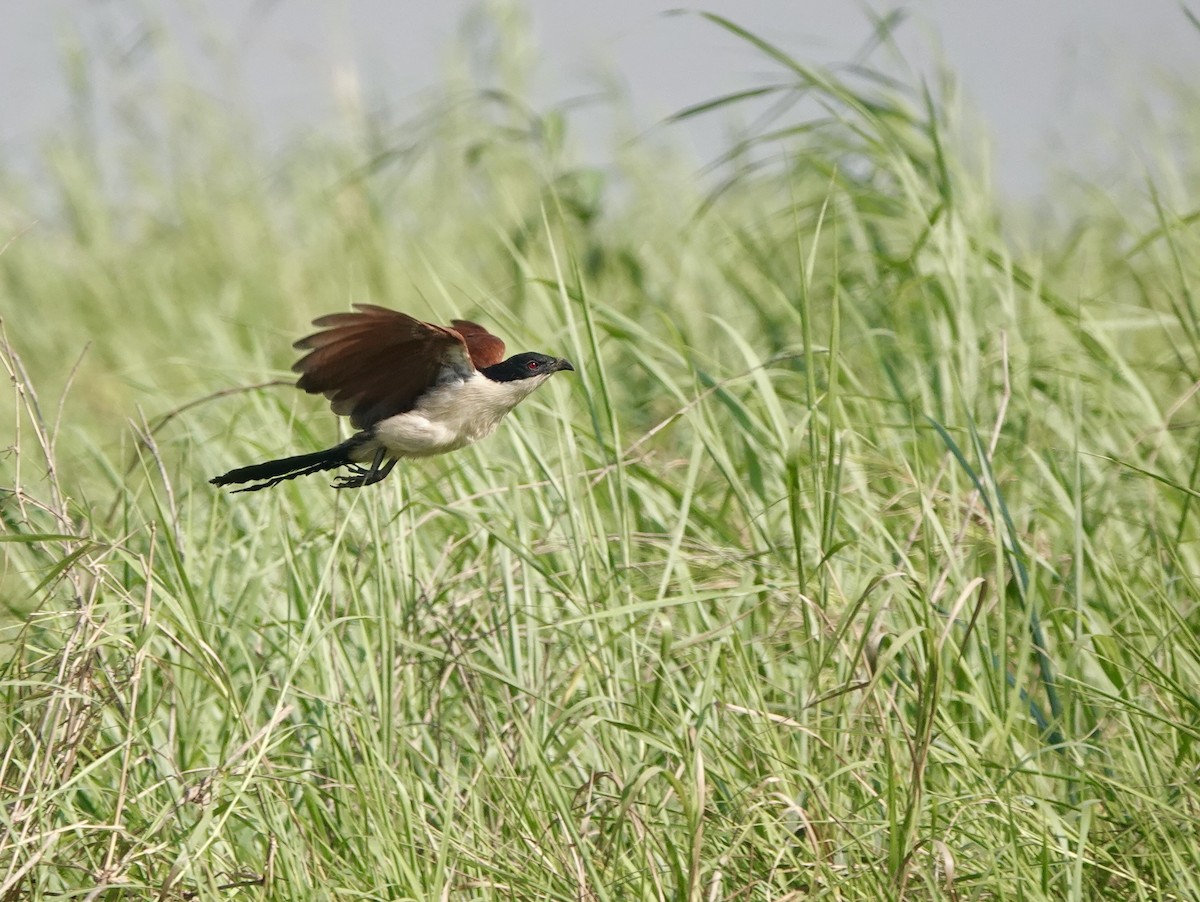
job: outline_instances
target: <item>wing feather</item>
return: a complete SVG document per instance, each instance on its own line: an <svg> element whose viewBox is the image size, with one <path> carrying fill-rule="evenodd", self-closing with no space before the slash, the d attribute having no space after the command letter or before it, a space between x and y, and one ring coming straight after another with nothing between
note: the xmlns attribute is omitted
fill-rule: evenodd
<svg viewBox="0 0 1200 902"><path fill-rule="evenodd" d="M505 344L501 339L491 333L485 328L473 322L464 320L452 320L452 326L464 339L472 362L476 369L482 369L495 365L504 359Z"/></svg>
<svg viewBox="0 0 1200 902"><path fill-rule="evenodd" d="M356 303L354 312L329 314L313 321L321 330L294 343L296 348L308 352L292 366L299 375L297 386L306 392L324 394L336 414L349 416L354 427L364 429L385 418L411 410L420 396L430 388L446 378L467 378L475 368L468 340L457 330L425 322L399 312L374 305Z"/></svg>

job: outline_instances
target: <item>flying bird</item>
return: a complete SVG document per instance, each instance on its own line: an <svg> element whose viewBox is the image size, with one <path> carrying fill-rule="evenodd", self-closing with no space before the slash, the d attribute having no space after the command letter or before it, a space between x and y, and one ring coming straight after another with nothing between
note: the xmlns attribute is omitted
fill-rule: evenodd
<svg viewBox="0 0 1200 902"><path fill-rule="evenodd" d="M400 312L369 304L354 304L355 312L329 314L313 321L321 330L294 343L296 348L308 352L293 365L299 389L329 398L334 414L348 416L357 433L332 448L238 468L209 480L216 485L255 483L234 491L257 491L293 478L347 466L352 475L342 475L332 486L337 489L358 488L384 480L399 459L427 457L459 449L492 434L506 414L556 372L575 370L568 360L537 353L521 353L504 359L505 343L476 323L455 319L449 327L424 322Z"/></svg>

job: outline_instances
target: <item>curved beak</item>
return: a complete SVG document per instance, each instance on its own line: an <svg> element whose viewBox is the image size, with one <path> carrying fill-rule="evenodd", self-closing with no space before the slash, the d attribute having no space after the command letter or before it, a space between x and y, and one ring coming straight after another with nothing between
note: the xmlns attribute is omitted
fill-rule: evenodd
<svg viewBox="0 0 1200 902"><path fill-rule="evenodd" d="M575 367L569 361L564 358L561 358L556 361L556 369L560 371L575 371Z"/></svg>

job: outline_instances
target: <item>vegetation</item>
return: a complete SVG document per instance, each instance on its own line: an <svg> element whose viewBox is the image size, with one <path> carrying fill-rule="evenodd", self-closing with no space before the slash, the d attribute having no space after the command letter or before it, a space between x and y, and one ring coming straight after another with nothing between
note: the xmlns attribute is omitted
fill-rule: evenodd
<svg viewBox="0 0 1200 902"><path fill-rule="evenodd" d="M272 156L253 128L176 86L158 98L166 123L131 112L117 134L64 136L35 185L8 172L0 258L1 359L12 377L4 467L0 645L0 899L1192 899L1200 897L1200 409L1200 238L1195 181L1164 171L1147 184L1132 168L1120 204L1082 191L1058 198L1063 227L1024 225L994 197L950 95L807 66L717 18L731 39L755 43L780 76L768 99L805 101L817 116L784 112L708 174L647 142L625 146L603 170L580 165L562 114L533 115L505 91L478 91L402 128L367 118L353 140L306 143ZM525 403L492 439L453 456L403 467L381 486L339 494L317 476L249 496L220 493L206 479L235 465L330 444L336 427L324 405L289 388L290 345L312 317L358 301L382 302L432 319L478 316L516 347L565 355L578 366ZM747 98L731 95L681 116L718 115Z"/></svg>

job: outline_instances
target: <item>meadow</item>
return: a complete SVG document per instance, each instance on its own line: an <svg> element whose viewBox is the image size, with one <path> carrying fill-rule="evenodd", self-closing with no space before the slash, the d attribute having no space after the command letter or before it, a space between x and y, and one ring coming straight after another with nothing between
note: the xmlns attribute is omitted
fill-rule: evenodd
<svg viewBox="0 0 1200 902"><path fill-rule="evenodd" d="M1041 218L1010 207L990 187L986 141L945 84L898 83L866 68L813 69L757 36L715 19L730 39L755 46L777 86L716 99L677 118L734 115L747 99L776 103L775 115L708 169L672 149L670 127L615 145L605 166L584 163L564 111L530 109L519 76L450 92L416 119L348 111L342 129L271 149L253 121L172 80L97 136L80 75L77 120L46 148L38 177L0 173L0 358L8 374L0 471L0 899L1074 900L1200 899L1200 211L1196 98L1183 90L1159 160L1129 168L1118 186L1061 185ZM514 348L564 355L576 364L524 403L489 440L448 457L404 465L371 489L335 493L319 475L250 495L227 495L206 481L233 466L331 445L340 429L324 403L291 388L292 343L315 317L357 302L382 303L430 320L477 318Z"/></svg>

